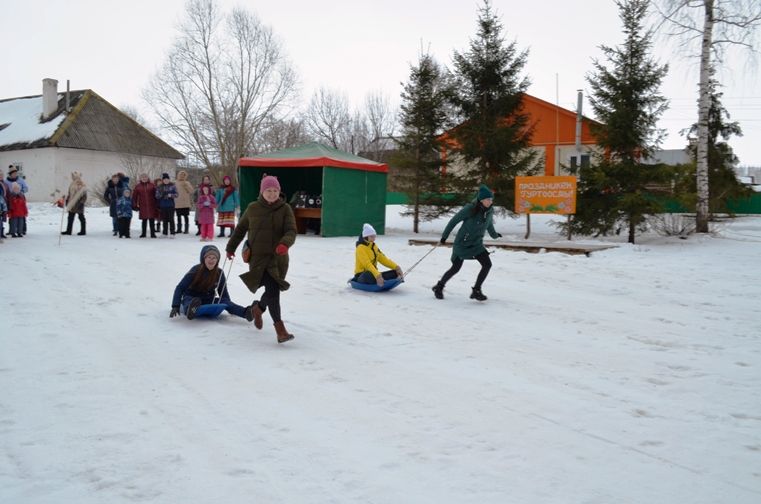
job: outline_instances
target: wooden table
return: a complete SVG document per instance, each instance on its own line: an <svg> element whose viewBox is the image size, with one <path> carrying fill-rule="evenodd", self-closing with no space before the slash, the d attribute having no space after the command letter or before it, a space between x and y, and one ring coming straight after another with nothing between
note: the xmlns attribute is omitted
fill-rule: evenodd
<svg viewBox="0 0 761 504"><path fill-rule="evenodd" d="M297 230L298 234L305 234L306 232L308 219L321 219L321 208L294 208L294 213L296 222Z"/></svg>

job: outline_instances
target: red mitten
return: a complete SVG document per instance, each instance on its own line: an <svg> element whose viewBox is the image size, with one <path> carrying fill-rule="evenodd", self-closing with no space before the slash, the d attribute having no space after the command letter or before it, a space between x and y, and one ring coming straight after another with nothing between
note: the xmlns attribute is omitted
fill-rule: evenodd
<svg viewBox="0 0 761 504"><path fill-rule="evenodd" d="M282 244L278 244L274 252L278 255L286 255L288 251L288 247L285 245L281 243Z"/></svg>

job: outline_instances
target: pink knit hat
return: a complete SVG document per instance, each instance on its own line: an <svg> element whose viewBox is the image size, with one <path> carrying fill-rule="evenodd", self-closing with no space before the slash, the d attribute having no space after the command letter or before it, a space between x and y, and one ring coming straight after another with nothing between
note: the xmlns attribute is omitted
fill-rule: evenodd
<svg viewBox="0 0 761 504"><path fill-rule="evenodd" d="M277 188L280 192L281 188L278 179L274 176L266 176L262 178L260 189L260 193L262 193L266 190L272 188Z"/></svg>

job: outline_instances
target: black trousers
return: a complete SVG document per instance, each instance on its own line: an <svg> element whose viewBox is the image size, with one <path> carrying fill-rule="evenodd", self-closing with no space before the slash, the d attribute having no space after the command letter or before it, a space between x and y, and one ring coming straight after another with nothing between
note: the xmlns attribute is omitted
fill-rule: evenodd
<svg viewBox="0 0 761 504"><path fill-rule="evenodd" d="M84 212L79 213L73 212L68 212L67 223L67 228L66 230L67 234L71 234L75 217L78 217L80 225L80 232L85 231L86 227L86 221L85 217Z"/></svg>
<svg viewBox="0 0 761 504"><path fill-rule="evenodd" d="M174 207L170 208L161 208L160 211L161 219L163 228L162 233L164 236L171 232L171 236L175 234L174 211Z"/></svg>
<svg viewBox="0 0 761 504"><path fill-rule="evenodd" d="M189 229L189 218L190 208L176 208L175 211L177 219L176 230L177 233L188 233ZM182 220L184 219L185 226L183 231Z"/></svg>
<svg viewBox="0 0 761 504"><path fill-rule="evenodd" d="M141 219L141 223L142 227L141 237L145 237L146 235L146 229L149 223L150 225L150 231L151 237L155 237L155 220L153 219Z"/></svg>
<svg viewBox="0 0 761 504"><path fill-rule="evenodd" d="M125 237L130 238L130 233L131 217L118 217L117 220L118 233L119 237Z"/></svg>
<svg viewBox="0 0 761 504"><path fill-rule="evenodd" d="M258 302L259 307L263 312L269 309L271 317L274 323L281 321L280 294L280 288L278 284L267 271L265 271L262 278L262 284L266 290Z"/></svg>
<svg viewBox="0 0 761 504"><path fill-rule="evenodd" d="M476 289L480 289L489 272L492 265L488 251L485 251L474 257L482 265L478 275L474 287ZM452 265L449 270L445 272L440 281L441 286L446 284L452 277L460 271L464 261L459 257L452 260Z"/></svg>

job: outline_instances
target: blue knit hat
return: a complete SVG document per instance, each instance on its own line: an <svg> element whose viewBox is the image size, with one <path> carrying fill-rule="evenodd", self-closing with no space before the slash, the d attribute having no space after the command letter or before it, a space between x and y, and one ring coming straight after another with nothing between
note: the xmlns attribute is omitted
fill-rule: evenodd
<svg viewBox="0 0 761 504"><path fill-rule="evenodd" d="M486 185L482 184L481 184L478 190L477 199L479 201L486 199L494 198L494 194Z"/></svg>

